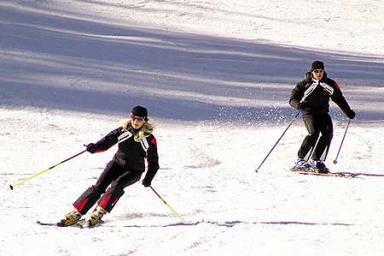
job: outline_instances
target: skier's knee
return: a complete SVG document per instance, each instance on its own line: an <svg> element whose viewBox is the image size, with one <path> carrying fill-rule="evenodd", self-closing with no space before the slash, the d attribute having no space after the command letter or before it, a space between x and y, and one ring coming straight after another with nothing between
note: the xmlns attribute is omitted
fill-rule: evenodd
<svg viewBox="0 0 384 256"><path fill-rule="evenodd" d="M315 143L316 143L317 140L319 136L319 135L318 131L317 133L309 133L308 136L307 135L309 141L311 145Z"/></svg>
<svg viewBox="0 0 384 256"><path fill-rule="evenodd" d="M99 186L97 184L92 186L88 189L92 189L94 192L95 193L100 195L104 193L105 193L106 189L105 187Z"/></svg>
<svg viewBox="0 0 384 256"><path fill-rule="evenodd" d="M329 143L332 141L333 137L333 133L331 132L327 133L326 133L322 135L322 138Z"/></svg>

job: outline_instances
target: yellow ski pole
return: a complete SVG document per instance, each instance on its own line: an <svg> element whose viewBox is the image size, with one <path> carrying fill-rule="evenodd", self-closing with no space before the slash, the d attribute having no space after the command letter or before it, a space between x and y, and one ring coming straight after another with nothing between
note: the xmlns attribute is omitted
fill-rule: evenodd
<svg viewBox="0 0 384 256"><path fill-rule="evenodd" d="M15 186L19 186L24 184L28 181L36 177L41 175L54 168L61 164L74 158L82 154L88 150L84 150L80 152L58 163L52 166L38 172L28 177L18 181L13 184L10 185L10 188L12 191Z"/></svg>
<svg viewBox="0 0 384 256"><path fill-rule="evenodd" d="M156 191L152 186L149 186L150 188L162 201L171 211L174 215L183 221L184 221L182 217L166 202Z"/></svg>

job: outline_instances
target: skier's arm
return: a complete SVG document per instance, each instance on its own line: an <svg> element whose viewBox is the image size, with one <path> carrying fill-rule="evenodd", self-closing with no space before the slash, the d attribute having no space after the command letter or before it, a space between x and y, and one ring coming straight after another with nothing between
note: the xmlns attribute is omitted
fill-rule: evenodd
<svg viewBox="0 0 384 256"><path fill-rule="evenodd" d="M352 110L347 101L343 95L341 90L335 81L334 92L331 96L332 101L335 102L342 111L348 118L353 119L355 116L355 112Z"/></svg>
<svg viewBox="0 0 384 256"><path fill-rule="evenodd" d="M291 94L289 101L290 106L295 109L302 109L302 107L300 102L303 97L304 93L304 92L301 88L302 86L302 82L299 82L292 91Z"/></svg>
<svg viewBox="0 0 384 256"><path fill-rule="evenodd" d="M107 135L95 143L91 143L87 145L87 151L89 151L91 153L96 153L103 152L107 150L118 142L118 137L122 132L122 127L120 127L116 129L107 134Z"/></svg>
<svg viewBox="0 0 384 256"><path fill-rule="evenodd" d="M147 171L142 183L146 187L151 185L151 183L157 172L159 168L158 158L157 145L156 138L152 135L151 135L147 138L149 141L149 147L147 151L147 163L148 161Z"/></svg>

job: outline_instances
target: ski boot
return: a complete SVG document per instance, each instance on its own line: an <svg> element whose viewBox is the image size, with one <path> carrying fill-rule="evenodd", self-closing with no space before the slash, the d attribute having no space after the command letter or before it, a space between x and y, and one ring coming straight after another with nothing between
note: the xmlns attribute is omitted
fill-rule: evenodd
<svg viewBox="0 0 384 256"><path fill-rule="evenodd" d="M299 158L294 162L294 166L291 169L291 171L304 171L306 168L307 163L304 159Z"/></svg>
<svg viewBox="0 0 384 256"><path fill-rule="evenodd" d="M65 215L65 218L61 220L61 221L57 223L57 226L63 227L75 225L81 218L82 216L82 214L80 213L75 209Z"/></svg>
<svg viewBox="0 0 384 256"><path fill-rule="evenodd" d="M329 171L329 170L324 163L324 162L320 160L316 160L310 159L308 162L309 171L312 171L318 173L328 173Z"/></svg>
<svg viewBox="0 0 384 256"><path fill-rule="evenodd" d="M102 223L102 218L107 212L106 210L99 206L97 206L95 210L92 213L89 220L87 221L88 227L93 227L101 223Z"/></svg>

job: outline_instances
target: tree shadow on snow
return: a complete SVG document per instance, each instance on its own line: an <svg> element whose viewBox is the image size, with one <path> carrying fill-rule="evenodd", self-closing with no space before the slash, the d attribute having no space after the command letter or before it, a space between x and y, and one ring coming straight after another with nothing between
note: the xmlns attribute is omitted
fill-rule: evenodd
<svg viewBox="0 0 384 256"><path fill-rule="evenodd" d="M0 40L0 71L2 75L0 79L0 107L32 107L120 115L126 115L133 105L144 105L150 108L151 117L193 121L237 119L242 121L269 122L285 121L295 114L287 104L292 87L302 78L312 60L321 59L326 63L331 77L346 85L346 96L358 112L359 119L372 120L384 119L384 108L380 108L384 94L379 90L382 86L384 64L382 59L301 49L257 42L186 33L182 33L112 24L95 20L88 20L45 13L38 14L10 6L1 6L0 29L2 36ZM366 103L377 107L372 110L363 110ZM364 85L369 87L363 93L357 89Z"/></svg>

